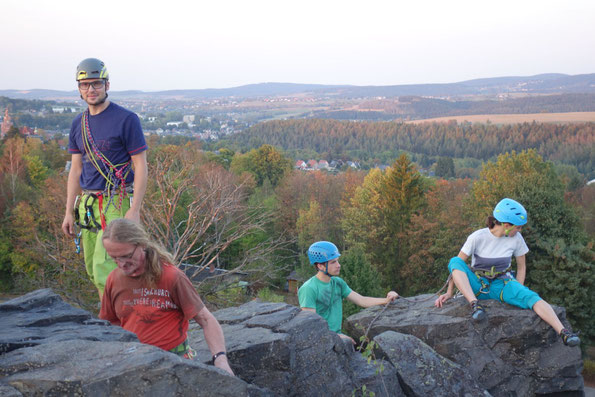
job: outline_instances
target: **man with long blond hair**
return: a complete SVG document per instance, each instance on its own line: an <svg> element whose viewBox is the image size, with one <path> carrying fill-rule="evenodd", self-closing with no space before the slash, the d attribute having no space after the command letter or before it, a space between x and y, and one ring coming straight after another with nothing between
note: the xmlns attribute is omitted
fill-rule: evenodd
<svg viewBox="0 0 595 397"><path fill-rule="evenodd" d="M175 353L186 358L192 358L196 353L188 346L187 335L190 319L194 319L204 330L205 339L212 355L212 364L234 375L226 358L224 337L220 324L203 303L187 276L173 264L173 257L159 244L152 240L140 224L126 219L116 219L109 224L103 233L102 240L107 253L118 266L108 276L99 317L136 334L142 343L150 344Z"/></svg>

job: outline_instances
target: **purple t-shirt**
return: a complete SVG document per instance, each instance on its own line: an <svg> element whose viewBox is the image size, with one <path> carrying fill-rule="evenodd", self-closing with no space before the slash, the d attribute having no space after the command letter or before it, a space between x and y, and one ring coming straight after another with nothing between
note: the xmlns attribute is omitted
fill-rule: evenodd
<svg viewBox="0 0 595 397"><path fill-rule="evenodd" d="M114 103L110 102L107 108L96 116L89 115L89 125L92 136L98 148L109 161L114 165L126 163L134 155L138 154L147 149L147 147L138 116L134 113ZM103 190L106 183L105 179L97 170L91 161L85 149L81 133L81 126L82 114L79 114L73 121L70 132L68 149L71 154L82 154L82 171L80 179L81 188L89 190ZM131 169L126 179L126 184L133 183L134 175ZM108 167L97 158L97 162L107 176Z"/></svg>

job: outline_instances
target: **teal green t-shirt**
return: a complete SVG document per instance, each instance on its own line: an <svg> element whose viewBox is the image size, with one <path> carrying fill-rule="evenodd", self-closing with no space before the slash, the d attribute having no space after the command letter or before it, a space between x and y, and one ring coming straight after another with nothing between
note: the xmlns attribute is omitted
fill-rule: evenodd
<svg viewBox="0 0 595 397"><path fill-rule="evenodd" d="M341 332L342 316L342 300L348 296L352 291L345 281L338 277L331 277L330 282L326 283L314 276L304 283L298 291L298 295L300 307L315 309L316 313L322 317L327 321L330 330L339 333Z"/></svg>

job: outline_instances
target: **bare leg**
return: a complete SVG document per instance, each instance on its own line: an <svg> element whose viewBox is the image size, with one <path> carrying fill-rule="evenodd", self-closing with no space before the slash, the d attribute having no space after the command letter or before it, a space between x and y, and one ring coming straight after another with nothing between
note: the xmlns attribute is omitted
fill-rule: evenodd
<svg viewBox="0 0 595 397"><path fill-rule="evenodd" d="M551 306L545 300L541 300L534 304L533 309L538 316L551 326L555 330L558 335L564 327L556 314Z"/></svg>
<svg viewBox="0 0 595 397"><path fill-rule="evenodd" d="M470 285L469 280L466 273L455 268L452 272L453 279L456 286L466 299L470 303L477 300L477 298Z"/></svg>

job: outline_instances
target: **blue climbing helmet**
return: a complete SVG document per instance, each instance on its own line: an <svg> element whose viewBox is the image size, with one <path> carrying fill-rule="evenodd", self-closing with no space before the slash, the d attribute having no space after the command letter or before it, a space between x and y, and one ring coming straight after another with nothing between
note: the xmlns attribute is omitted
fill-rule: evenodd
<svg viewBox="0 0 595 397"><path fill-rule="evenodd" d="M324 241L319 241L311 245L308 250L308 257L311 264L313 265L316 263L324 263L337 258L341 256L338 249L336 245L330 242Z"/></svg>
<svg viewBox="0 0 595 397"><path fill-rule="evenodd" d="M514 200L508 198L504 198L497 204L493 211L493 215L499 222L504 223L508 223L517 226L521 226L527 224L527 212L521 204Z"/></svg>

